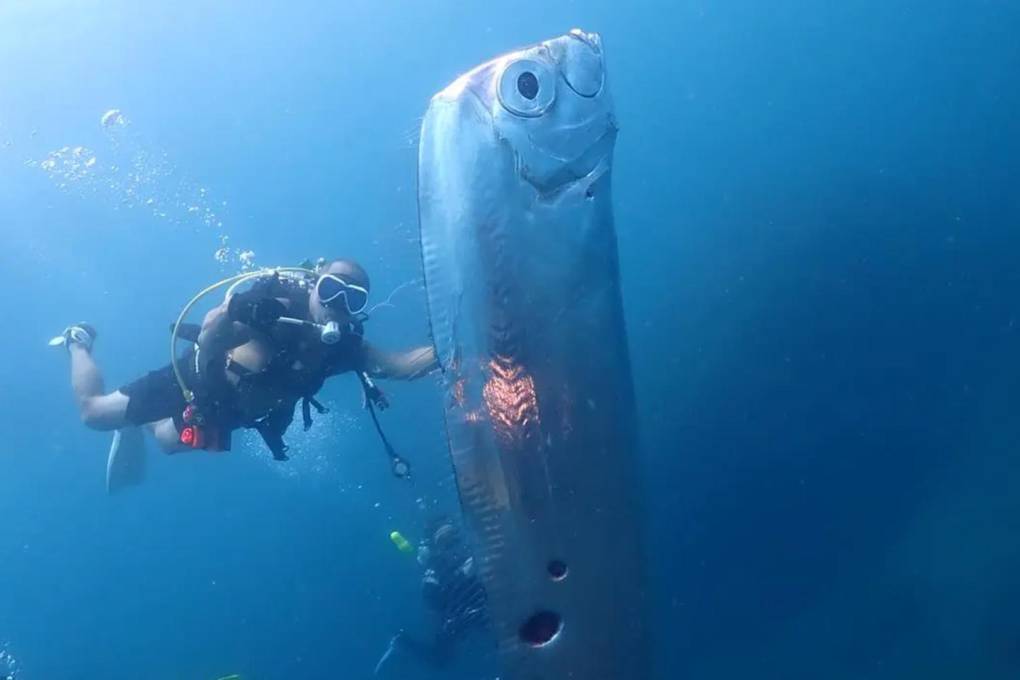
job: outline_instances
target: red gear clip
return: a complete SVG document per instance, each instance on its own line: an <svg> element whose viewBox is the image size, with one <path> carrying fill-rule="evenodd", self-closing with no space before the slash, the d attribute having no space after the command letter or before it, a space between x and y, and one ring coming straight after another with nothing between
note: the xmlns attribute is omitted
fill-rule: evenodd
<svg viewBox="0 0 1020 680"><path fill-rule="evenodd" d="M179 439L181 443L192 448L199 449L204 448L205 442L205 438L202 429L197 426L191 425L182 428Z"/></svg>
<svg viewBox="0 0 1020 680"><path fill-rule="evenodd" d="M222 429L216 426L204 427L204 420L201 414L192 404L188 404L182 414L182 420L186 425L181 429L179 437L180 443L194 449L205 449L211 451L223 451L229 449L229 437L224 442L224 433Z"/></svg>
<svg viewBox="0 0 1020 680"><path fill-rule="evenodd" d="M181 443L195 449L200 449L205 447L206 443L206 438L202 427L200 426L201 420L199 413L193 404L188 404L185 408L182 414L182 419L186 426L180 431L179 440Z"/></svg>

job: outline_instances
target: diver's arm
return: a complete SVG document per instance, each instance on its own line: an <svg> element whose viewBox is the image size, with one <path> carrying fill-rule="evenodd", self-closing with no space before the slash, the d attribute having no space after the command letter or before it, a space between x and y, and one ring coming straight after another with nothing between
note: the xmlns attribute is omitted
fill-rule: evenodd
<svg viewBox="0 0 1020 680"><path fill-rule="evenodd" d="M206 315L197 341L200 359L198 369L203 376L210 377L210 367L225 365L228 352L250 341L254 333L267 332L287 310L291 304L288 299L268 296L258 290L254 290L228 295L224 302Z"/></svg>
<svg viewBox="0 0 1020 680"><path fill-rule="evenodd" d="M228 310L228 304L226 302L209 311L204 318L197 342L201 351L211 354L225 354L230 350L247 342L251 339L251 328L245 324L231 320Z"/></svg>
<svg viewBox="0 0 1020 680"><path fill-rule="evenodd" d="M223 366L226 361L226 356L229 351L247 342L251 337L251 329L247 325L231 320L228 310L228 303L224 303L208 312L205 317L197 341L200 359L199 372L205 375L210 367L216 365Z"/></svg>
<svg viewBox="0 0 1020 680"><path fill-rule="evenodd" d="M284 298L277 298L265 295L256 290L252 290L228 296L222 304L212 310L205 316L198 340L200 350L211 355L225 355L228 351L249 341L252 337L253 331L268 331L290 306L290 301Z"/></svg>
<svg viewBox="0 0 1020 680"><path fill-rule="evenodd" d="M363 341L362 346L362 369L372 378L412 380L422 377L436 369L438 365L434 349L431 345L399 353L393 353L385 352Z"/></svg>

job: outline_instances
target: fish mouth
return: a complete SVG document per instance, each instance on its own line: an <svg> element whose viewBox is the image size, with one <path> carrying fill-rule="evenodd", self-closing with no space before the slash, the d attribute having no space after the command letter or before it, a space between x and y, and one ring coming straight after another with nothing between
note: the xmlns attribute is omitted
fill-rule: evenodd
<svg viewBox="0 0 1020 680"><path fill-rule="evenodd" d="M559 158L543 153L547 162L534 165L523 163L519 165L520 176L541 195L548 195L561 192L578 183L590 184L593 180L593 175L601 176L610 164L617 131L616 126L612 125L605 129L602 135L585 148L580 154L571 158ZM534 145L534 151L545 152L539 145ZM518 155L518 161L523 160Z"/></svg>

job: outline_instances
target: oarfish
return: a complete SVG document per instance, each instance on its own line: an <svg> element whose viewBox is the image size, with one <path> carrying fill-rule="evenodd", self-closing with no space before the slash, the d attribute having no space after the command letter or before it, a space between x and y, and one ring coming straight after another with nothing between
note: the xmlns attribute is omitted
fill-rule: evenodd
<svg viewBox="0 0 1020 680"><path fill-rule="evenodd" d="M475 542L475 561L486 590L504 680L643 680L648 677L648 628L643 560L635 403L624 321L610 183L617 124L607 85L600 36L578 31L496 58L466 73L433 97L422 125L419 151L418 192L421 247L432 335L443 372L444 407L450 453L466 523Z"/></svg>

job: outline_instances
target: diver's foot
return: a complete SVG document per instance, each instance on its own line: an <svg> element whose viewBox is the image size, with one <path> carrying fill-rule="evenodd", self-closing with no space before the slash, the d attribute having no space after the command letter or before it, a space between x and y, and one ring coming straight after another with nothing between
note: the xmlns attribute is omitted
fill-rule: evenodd
<svg viewBox="0 0 1020 680"><path fill-rule="evenodd" d="M87 323L83 322L65 328L61 335L55 337L49 341L49 346L63 346L70 351L71 345L77 345L90 352L96 339L98 334L94 327Z"/></svg>

